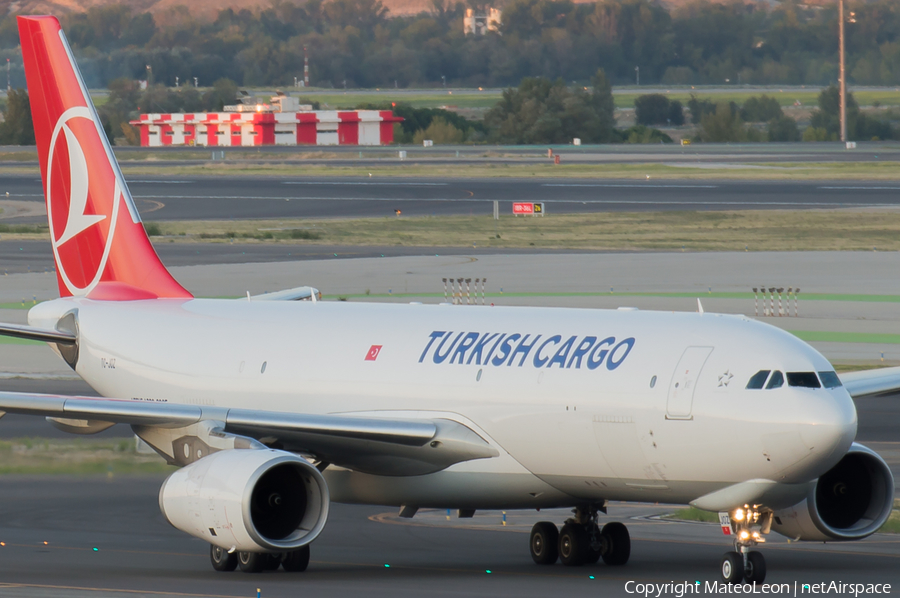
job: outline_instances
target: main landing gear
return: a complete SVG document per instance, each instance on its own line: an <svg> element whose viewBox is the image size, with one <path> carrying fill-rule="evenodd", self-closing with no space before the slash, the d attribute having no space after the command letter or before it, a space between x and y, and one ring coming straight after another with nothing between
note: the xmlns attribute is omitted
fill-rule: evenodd
<svg viewBox="0 0 900 598"><path fill-rule="evenodd" d="M248 552L230 552L220 547L211 544L210 553L210 559L213 567L216 571L225 572L233 571L239 566L244 573L257 573L267 570L276 570L280 567L289 572L301 572L307 569L310 557L310 550L308 545L296 550L284 553L276 553L272 554Z"/></svg>
<svg viewBox="0 0 900 598"><path fill-rule="evenodd" d="M598 509L594 507L575 509L573 518L568 519L559 531L554 523L546 522L538 522L533 526L530 537L530 552L535 563L543 565L553 564L558 560L567 566L578 566L596 563L602 558L606 565L625 565L630 557L630 537L627 529L622 523L614 522L608 523L601 529L598 524Z"/></svg>
<svg viewBox="0 0 900 598"><path fill-rule="evenodd" d="M764 582L766 575L766 564L764 556L759 552L750 549L757 545L765 542L763 535L770 532L773 514L771 510L761 511L759 505L745 505L729 513L731 530L734 536L734 550L724 553L721 564L721 571L723 582L730 584L738 584L742 582L760 584Z"/></svg>

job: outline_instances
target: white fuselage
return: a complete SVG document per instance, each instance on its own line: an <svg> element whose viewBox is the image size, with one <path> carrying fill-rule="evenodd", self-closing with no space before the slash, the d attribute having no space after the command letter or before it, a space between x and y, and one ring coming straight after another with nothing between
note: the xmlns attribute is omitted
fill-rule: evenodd
<svg viewBox="0 0 900 598"><path fill-rule="evenodd" d="M29 324L52 329L63 314L77 308L80 343L76 372L103 396L283 412L453 419L472 428L500 451L500 457L460 463L440 472L423 476L382 477L329 468L325 474L335 501L461 508L514 508L563 506L606 499L685 502L738 482L763 479L801 486L833 467L849 447L856 434L856 411L844 388L745 390L749 378L758 371L807 372L832 371L826 358L785 331L739 316L644 311L196 299L105 302L69 298L42 303L29 312Z"/></svg>

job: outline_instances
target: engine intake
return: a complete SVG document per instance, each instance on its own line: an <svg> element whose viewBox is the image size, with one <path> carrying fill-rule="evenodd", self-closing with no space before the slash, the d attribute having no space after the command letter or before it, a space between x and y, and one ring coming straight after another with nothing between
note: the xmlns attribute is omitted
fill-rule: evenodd
<svg viewBox="0 0 900 598"><path fill-rule="evenodd" d="M807 498L792 507L775 512L772 529L783 535L797 540L826 541L859 540L875 533L889 517L893 506L894 480L888 465L878 454L861 444L853 443L847 454L830 470L821 476L810 488Z"/></svg>
<svg viewBox="0 0 900 598"><path fill-rule="evenodd" d="M162 485L159 500L162 513L175 528L222 548L250 552L284 552L294 550L312 542L325 527L330 499L326 483L320 472L303 458L288 452L275 450L226 450L211 454L171 474Z"/></svg>

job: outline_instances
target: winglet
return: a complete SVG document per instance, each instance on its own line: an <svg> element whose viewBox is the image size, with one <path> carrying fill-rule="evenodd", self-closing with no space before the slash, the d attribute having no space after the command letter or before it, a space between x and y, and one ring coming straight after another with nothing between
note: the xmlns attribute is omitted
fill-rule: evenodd
<svg viewBox="0 0 900 598"><path fill-rule="evenodd" d="M18 25L46 202L60 296L89 296L98 288L96 298L124 300L151 296L189 298L190 294L170 275L152 247L64 35L57 19L50 16L18 16ZM98 290L110 283L118 283L103 291Z"/></svg>

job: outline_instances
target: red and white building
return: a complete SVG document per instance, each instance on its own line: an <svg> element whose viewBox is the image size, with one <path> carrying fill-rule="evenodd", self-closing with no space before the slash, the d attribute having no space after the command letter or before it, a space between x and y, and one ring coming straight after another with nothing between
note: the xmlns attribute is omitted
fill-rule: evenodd
<svg viewBox="0 0 900 598"><path fill-rule="evenodd" d="M130 123L139 129L141 146L152 147L187 145L222 147L276 145L387 145L393 142L393 124L404 120L389 111L358 110L354 111L316 111L274 112L261 109L257 111L236 111L209 113L153 114L141 114L139 119Z"/></svg>

